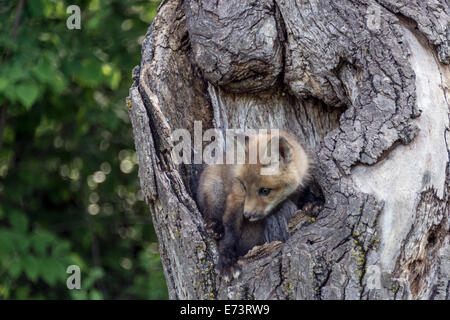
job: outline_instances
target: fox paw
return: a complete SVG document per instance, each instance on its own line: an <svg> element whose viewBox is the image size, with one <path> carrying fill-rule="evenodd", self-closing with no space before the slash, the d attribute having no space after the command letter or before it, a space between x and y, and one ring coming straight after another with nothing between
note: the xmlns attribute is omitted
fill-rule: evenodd
<svg viewBox="0 0 450 320"><path fill-rule="evenodd" d="M229 266L224 267L220 272L221 275L226 282L231 282L232 279L238 279L241 273L241 269L236 263L235 265Z"/></svg>
<svg viewBox="0 0 450 320"><path fill-rule="evenodd" d="M237 279L240 276L241 270L235 259L228 259L224 258L220 259L219 257L219 262L218 267L220 276L227 282L229 282L233 279Z"/></svg>

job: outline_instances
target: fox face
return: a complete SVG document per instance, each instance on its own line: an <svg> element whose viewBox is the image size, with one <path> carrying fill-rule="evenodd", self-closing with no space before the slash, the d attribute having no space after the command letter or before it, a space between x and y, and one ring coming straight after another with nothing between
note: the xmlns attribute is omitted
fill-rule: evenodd
<svg viewBox="0 0 450 320"><path fill-rule="evenodd" d="M257 221L263 219L267 216L294 191L302 184L304 178L309 165L306 156L300 154L303 150L296 150L294 144L287 139L289 137L279 136L278 146L279 146L277 163L273 164L264 165L260 163L254 164L244 164L239 166L237 170L237 178L245 195L243 210L244 217L250 221ZM276 170L269 174L261 174L263 170L275 164ZM266 148L269 148L271 141L263 140L258 142L267 144Z"/></svg>
<svg viewBox="0 0 450 320"><path fill-rule="evenodd" d="M281 169L281 174L277 175L271 175L263 176L259 174L259 168L251 168L251 166L244 166L241 170L242 173L238 179L245 196L243 211L244 218L248 219L250 221L255 221L263 219L271 213L274 208L288 197L297 186L287 177L283 178L286 174L285 170Z"/></svg>

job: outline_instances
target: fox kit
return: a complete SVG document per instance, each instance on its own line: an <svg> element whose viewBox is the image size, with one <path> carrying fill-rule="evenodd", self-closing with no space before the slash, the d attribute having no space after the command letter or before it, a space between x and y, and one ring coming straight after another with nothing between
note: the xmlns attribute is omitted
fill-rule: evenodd
<svg viewBox="0 0 450 320"><path fill-rule="evenodd" d="M224 276L226 280L239 276L240 270L236 263L238 257L243 255L254 246L264 243L264 236L265 218L281 203L302 186L307 178L310 165L310 161L307 154L300 144L291 135L280 131L278 136L267 134L254 134L248 136L248 141L245 146L245 160L240 164L213 164L204 169L200 178L198 190L198 203L209 228L218 243L219 256L218 269ZM266 150L261 154L267 154L268 150L272 150L277 146L276 142L272 147L274 139L278 139L277 162L268 164L260 155L257 161L249 161L249 150ZM275 164L278 170L271 170Z"/></svg>

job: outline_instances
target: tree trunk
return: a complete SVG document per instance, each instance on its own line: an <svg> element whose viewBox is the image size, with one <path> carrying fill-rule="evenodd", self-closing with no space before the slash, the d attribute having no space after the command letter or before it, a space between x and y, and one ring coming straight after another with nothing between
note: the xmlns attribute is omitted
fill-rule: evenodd
<svg viewBox="0 0 450 320"><path fill-rule="evenodd" d="M235 1L173 0L163 2L143 42L141 66L135 68L128 103L139 161L139 175L143 192L149 205L157 234L170 297L174 299L448 299L450 288L450 203L450 133L449 129L450 107L449 95L450 71L450 8L447 0L369 0L365 1L287 0ZM310 151L315 164L311 183L324 204L317 217L306 223L295 214L288 225L289 237L279 237L285 228L266 229L268 239L280 239L255 248L238 262L242 267L241 277L227 284L214 269L218 258L216 243L209 237L195 201L196 185L202 165L176 164L171 153L174 146L171 136L173 130L182 128L194 133L194 121L201 121L203 130L210 128L280 128L294 133ZM285 216L283 211L272 216L275 223ZM293 204L288 202L282 209L291 213Z"/></svg>

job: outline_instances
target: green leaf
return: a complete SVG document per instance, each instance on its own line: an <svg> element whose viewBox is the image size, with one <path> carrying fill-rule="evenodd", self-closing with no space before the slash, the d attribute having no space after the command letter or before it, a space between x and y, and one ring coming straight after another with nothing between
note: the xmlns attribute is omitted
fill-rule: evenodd
<svg viewBox="0 0 450 320"><path fill-rule="evenodd" d="M113 90L117 89L120 83L121 79L121 74L119 70L115 70L112 75L111 77L110 84L110 88Z"/></svg>
<svg viewBox="0 0 450 320"><path fill-rule="evenodd" d="M12 66L11 68L6 69L3 76L7 75L8 79L10 83L14 83L25 78L26 77L26 73L23 67L23 64L18 62L15 62Z"/></svg>
<svg viewBox="0 0 450 320"><path fill-rule="evenodd" d="M28 279L35 283L38 278L40 269L39 270L39 265L35 257L31 255L25 255L22 261L24 272Z"/></svg>
<svg viewBox="0 0 450 320"><path fill-rule="evenodd" d="M34 17L40 17L44 16L44 6L42 0L34 0L30 1L27 1L27 4L30 10L30 11Z"/></svg>
<svg viewBox="0 0 450 320"><path fill-rule="evenodd" d="M37 78L40 82L47 83L52 83L54 80L55 71L50 62L48 59L41 59L41 61L35 66L31 69L33 76Z"/></svg>
<svg viewBox="0 0 450 320"><path fill-rule="evenodd" d="M102 269L98 268L94 268L88 275L86 280L83 283L83 288L86 289L90 289L96 281L104 276L104 273Z"/></svg>
<svg viewBox="0 0 450 320"><path fill-rule="evenodd" d="M20 275L22 272L22 267L20 259L16 257L12 260L11 261L9 265L8 271L10 275L13 279L17 279Z"/></svg>
<svg viewBox="0 0 450 320"><path fill-rule="evenodd" d="M55 93L60 94L65 90L67 86L67 82L65 78L62 76L58 74L56 74L54 78L54 80L51 84L52 88Z"/></svg>
<svg viewBox="0 0 450 320"><path fill-rule="evenodd" d="M57 68L55 61L59 58L53 54L47 53L40 59L38 64L30 70L32 74L39 82L49 85L54 92L59 94L63 92L63 91L67 85L67 81L61 72Z"/></svg>
<svg viewBox="0 0 450 320"><path fill-rule="evenodd" d="M28 251L30 240L27 234L16 231L13 232L12 238L14 243L14 247L17 251L20 254L24 254L28 253Z"/></svg>
<svg viewBox="0 0 450 320"><path fill-rule="evenodd" d="M0 228L0 261L7 261L7 257L12 254L14 250L13 239L13 234L11 231L7 230L1 230Z"/></svg>
<svg viewBox="0 0 450 320"><path fill-rule="evenodd" d="M4 91L4 89L6 89L9 83L7 79L2 77L0 77L0 92Z"/></svg>
<svg viewBox="0 0 450 320"><path fill-rule="evenodd" d="M54 245L52 251L53 255L57 257L66 256L69 254L70 248L70 242L64 240L59 242Z"/></svg>
<svg viewBox="0 0 450 320"><path fill-rule="evenodd" d="M26 82L28 83L24 83L17 85L16 90L16 94L19 101L28 109L30 109L33 104L36 100L39 94L39 89L37 85L31 82Z"/></svg>
<svg viewBox="0 0 450 320"><path fill-rule="evenodd" d="M17 211L15 211L10 214L9 219L12 226L14 230L19 232L24 233L27 231L28 227L28 220L26 216L22 213Z"/></svg>
<svg viewBox="0 0 450 320"><path fill-rule="evenodd" d="M31 242L34 249L39 255L43 256L47 254L46 250L54 241L54 236L50 233L46 231L39 231L38 233L34 233L31 237Z"/></svg>
<svg viewBox="0 0 450 320"><path fill-rule="evenodd" d="M97 290L92 290L89 295L91 300L102 300L103 298L102 293Z"/></svg>
<svg viewBox="0 0 450 320"><path fill-rule="evenodd" d="M58 260L50 258L39 259L39 264L40 274L43 280L51 286L55 285L57 281L65 279L67 275L63 266Z"/></svg>
<svg viewBox="0 0 450 320"><path fill-rule="evenodd" d="M79 70L77 74L80 82L81 84L89 86L94 86L100 84L100 83L103 78L102 70L101 68L101 64L98 60L94 59L85 59L81 64L81 70Z"/></svg>
<svg viewBox="0 0 450 320"><path fill-rule="evenodd" d="M14 102L18 99L17 98L16 90L15 86L10 83L9 82L3 92L4 95L9 101Z"/></svg>

